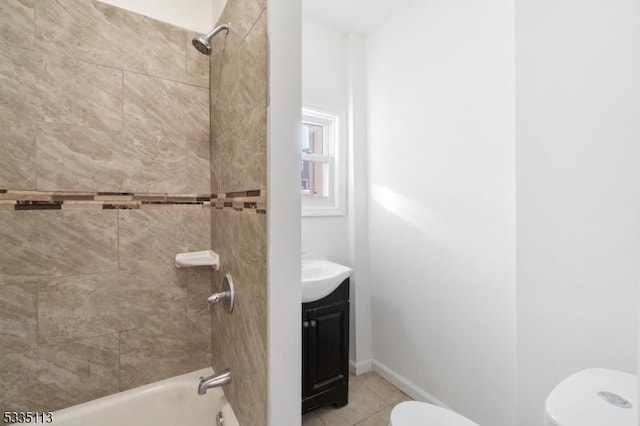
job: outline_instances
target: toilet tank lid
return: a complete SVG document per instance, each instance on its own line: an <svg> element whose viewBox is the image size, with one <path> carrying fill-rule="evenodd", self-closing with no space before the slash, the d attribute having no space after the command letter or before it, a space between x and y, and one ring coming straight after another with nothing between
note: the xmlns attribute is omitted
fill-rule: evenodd
<svg viewBox="0 0 640 426"><path fill-rule="evenodd" d="M553 420L557 426L600 426L605 425L628 426L638 426L638 381L636 375L615 370L598 368L591 368L579 372L567 378L558 384L549 395L545 404L545 411L548 418ZM626 408L629 403L632 407Z"/></svg>

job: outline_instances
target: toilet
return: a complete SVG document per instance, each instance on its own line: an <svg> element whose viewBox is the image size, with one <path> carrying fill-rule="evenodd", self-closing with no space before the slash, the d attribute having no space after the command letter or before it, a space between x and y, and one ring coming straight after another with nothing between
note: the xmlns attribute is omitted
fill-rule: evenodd
<svg viewBox="0 0 640 426"><path fill-rule="evenodd" d="M547 397L544 409L544 426L639 426L638 376L632 374L610 369L591 368L579 372L567 378L558 384ZM470 420L450 410L424 402L408 401L396 405L391 412L389 426L480 426Z"/></svg>
<svg viewBox="0 0 640 426"><path fill-rule="evenodd" d="M638 380L636 375L610 369L590 368L579 372L565 379L554 388L547 398L545 405L545 426L638 426Z"/></svg>
<svg viewBox="0 0 640 426"><path fill-rule="evenodd" d="M480 426L470 420L452 411L429 403L414 401L406 401L395 406L391 412L389 426Z"/></svg>

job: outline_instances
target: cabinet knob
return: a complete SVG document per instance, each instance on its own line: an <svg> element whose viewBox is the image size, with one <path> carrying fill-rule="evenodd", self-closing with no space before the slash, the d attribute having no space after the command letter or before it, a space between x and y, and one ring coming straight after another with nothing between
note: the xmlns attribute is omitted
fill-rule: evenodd
<svg viewBox="0 0 640 426"><path fill-rule="evenodd" d="M316 322L315 320L311 320L310 323L311 327L315 327L316 326Z"/></svg>
<svg viewBox="0 0 640 426"><path fill-rule="evenodd" d="M308 328L309 326L309 322L307 321L303 321L303 326L304 328Z"/></svg>

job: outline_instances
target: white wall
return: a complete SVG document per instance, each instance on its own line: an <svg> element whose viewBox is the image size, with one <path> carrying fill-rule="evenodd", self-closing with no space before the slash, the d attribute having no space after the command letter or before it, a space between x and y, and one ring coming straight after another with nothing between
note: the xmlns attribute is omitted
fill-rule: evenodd
<svg viewBox="0 0 640 426"><path fill-rule="evenodd" d="M484 426L514 426L515 420L515 240L514 19L513 0L472 1L450 0L437 2L416 2L392 17L367 37L368 57L370 212L369 220L374 367L409 382Z"/></svg>
<svg viewBox="0 0 640 426"><path fill-rule="evenodd" d="M185 0L181 1L169 0L99 0L105 3L111 4L140 14L184 28L199 32L208 32L213 28L226 4L226 0Z"/></svg>
<svg viewBox="0 0 640 426"><path fill-rule="evenodd" d="M516 0L517 80L517 178L518 382L518 426L539 426L542 421L544 398L557 382L581 369L598 366L633 371L637 369L637 286L640 280L640 166L640 3L636 0L587 1L575 0Z"/></svg>
<svg viewBox="0 0 640 426"><path fill-rule="evenodd" d="M302 217L302 244L303 258L317 258L328 259L346 265L350 265L348 249L348 234L349 230L346 216L337 216L333 217Z"/></svg>
<svg viewBox="0 0 640 426"><path fill-rule="evenodd" d="M268 155L268 293L268 426L297 426L301 425L300 406L302 361L300 264L297 260L300 252L300 201L299 182L301 97L301 8L299 0L267 0L267 18L269 62Z"/></svg>
<svg viewBox="0 0 640 426"><path fill-rule="evenodd" d="M349 258L353 271L351 277L351 335L350 358L355 375L372 370L372 336L369 247L368 216L368 194L367 103L366 40L363 35L350 33L347 37L347 64L349 103L348 109L349 121L349 180L348 208L349 212Z"/></svg>
<svg viewBox="0 0 640 426"><path fill-rule="evenodd" d="M302 218L302 249L304 258L324 258L353 267L351 282L350 337L350 359L358 373L369 370L371 363L371 326L368 275L368 253L366 229L366 177L366 112L364 42L363 36L345 34L339 30L305 16L303 20L303 40L302 87L303 105L344 114L342 134L344 138L342 142L349 147L343 151L348 161L348 205L346 215L327 217L315 216ZM361 189L354 191L357 184Z"/></svg>
<svg viewBox="0 0 640 426"><path fill-rule="evenodd" d="M333 28L308 18L303 18L302 55L302 91L303 105L323 109L330 109L337 112L343 112L347 110L348 101L347 80L347 63L346 38L345 34ZM304 258L324 258L344 264L349 266L348 218L346 215L329 217L302 217L302 250Z"/></svg>

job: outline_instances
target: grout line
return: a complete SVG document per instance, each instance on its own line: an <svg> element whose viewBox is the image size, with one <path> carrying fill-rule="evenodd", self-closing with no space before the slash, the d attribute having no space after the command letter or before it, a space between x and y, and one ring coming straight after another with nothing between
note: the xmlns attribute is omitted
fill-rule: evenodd
<svg viewBox="0 0 640 426"><path fill-rule="evenodd" d="M121 211L117 210L116 227L116 260L117 270L119 271L121 270L120 259L120 212Z"/></svg>
<svg viewBox="0 0 640 426"><path fill-rule="evenodd" d="M124 110L125 98L125 74L124 70L121 70L122 79L121 92L121 123L120 136L121 140L124 140L125 122L125 114Z"/></svg>
<svg viewBox="0 0 640 426"><path fill-rule="evenodd" d="M57 127L63 126L68 127L75 127L79 128L96 130L106 132L116 133L120 133L122 129L116 129L105 127L100 127L81 124L72 124L61 122L48 122L41 119L37 119L33 121L36 123L40 123L46 126Z"/></svg>
<svg viewBox="0 0 640 426"><path fill-rule="evenodd" d="M36 348L40 348L40 327L39 325L40 321L39 312L40 296L40 292L41 280L36 281ZM48 277L47 275L47 279L48 281Z"/></svg>
<svg viewBox="0 0 640 426"><path fill-rule="evenodd" d="M108 68L113 68L121 70L124 72L126 72L143 76L155 79L181 84L205 90L209 90L209 88L204 86L174 79L163 77L156 76L146 73L138 71L125 69L121 68L110 67ZM93 64L96 65L101 65L99 64Z"/></svg>
<svg viewBox="0 0 640 426"><path fill-rule="evenodd" d="M121 334L122 336L122 331L121 331L119 332L118 333L118 390L122 392L122 366L121 362L122 348L122 342L121 344L122 339Z"/></svg>
<svg viewBox="0 0 640 426"><path fill-rule="evenodd" d="M79 342L87 340L99 338L108 336L119 335L120 331L114 331L112 332L106 333L87 336L75 337L58 340L47 342L41 345L34 349L48 348L61 345L67 343Z"/></svg>
<svg viewBox="0 0 640 426"><path fill-rule="evenodd" d="M237 46L237 49L240 50L241 46L244 44L246 39L256 26L258 22L262 17L265 14L266 8L267 7L263 8L261 12L255 21L254 21L249 29L244 35L241 41Z"/></svg>
<svg viewBox="0 0 640 426"><path fill-rule="evenodd" d="M35 181L34 186L35 184L35 190L38 191L38 154L39 148L38 150L39 141L38 143L39 137L38 138L39 133L39 120L35 120L34 130L33 128L34 134L33 136L34 140L34 167Z"/></svg>
<svg viewBox="0 0 640 426"><path fill-rule="evenodd" d="M33 20L33 35L34 39L32 40L34 41L33 45L35 48L35 50L38 50L38 46L37 27L37 8L34 4L33 11L34 15Z"/></svg>
<svg viewBox="0 0 640 426"><path fill-rule="evenodd" d="M189 50L191 37L189 33L187 31L186 36L187 41L186 39L187 44L186 47L185 47L183 42L183 48L185 48L185 77L185 81L189 81Z"/></svg>
<svg viewBox="0 0 640 426"><path fill-rule="evenodd" d="M66 55L52 52L42 52L41 49L33 48L29 48L8 43L6 44L14 49L18 49L30 52L36 52L40 54L42 58L51 57L79 62L83 64L91 65L120 71L133 73L151 78L158 79L190 86L207 90L209 89L208 87L174 78L172 78L150 74L139 70L132 69L122 66L118 66L103 64L104 63L93 62L70 55Z"/></svg>

